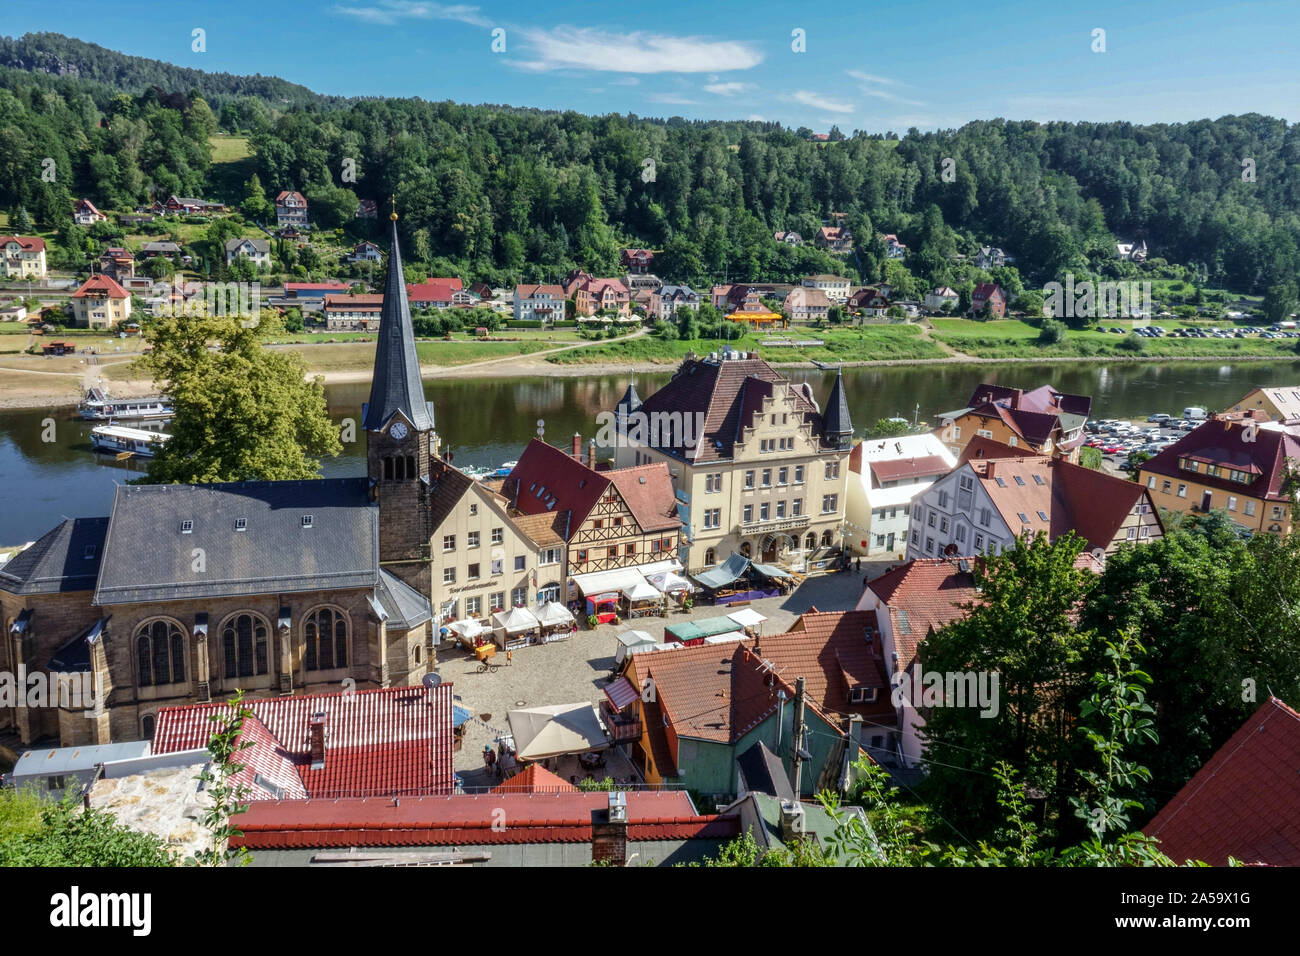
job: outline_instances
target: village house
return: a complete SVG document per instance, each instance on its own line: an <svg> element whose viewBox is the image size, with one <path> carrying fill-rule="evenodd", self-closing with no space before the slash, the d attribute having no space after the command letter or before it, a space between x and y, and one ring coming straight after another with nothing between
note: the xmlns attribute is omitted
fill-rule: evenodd
<svg viewBox="0 0 1300 956"><path fill-rule="evenodd" d="M987 271L993 268L1003 267L1008 264L1008 258L1002 248L986 245L981 247L974 257L974 264L978 269Z"/></svg>
<svg viewBox="0 0 1300 956"><path fill-rule="evenodd" d="M850 293L850 280L844 277L828 274L819 274L806 277L802 280L802 287L820 290L832 302L844 305Z"/></svg>
<svg viewBox="0 0 1300 956"><path fill-rule="evenodd" d="M1027 448L1035 453L1058 455L1076 463L1084 437L1083 429L1091 410L1091 397L1061 393L1047 385L1028 391L1018 388L985 383L976 387L965 407L941 413L937 417L939 424L935 432L954 455L960 456L965 445L975 437L981 437L1016 448Z"/></svg>
<svg viewBox="0 0 1300 956"><path fill-rule="evenodd" d="M285 282L283 286L286 302L301 303L304 307L313 305L318 307L323 305L325 298L329 295L348 295L352 289L349 284L341 282L323 282L319 283L303 282Z"/></svg>
<svg viewBox="0 0 1300 956"><path fill-rule="evenodd" d="M960 297L956 291L946 286L941 286L935 288L924 297L924 305L927 311L937 313L949 313L955 311L959 303Z"/></svg>
<svg viewBox="0 0 1300 956"><path fill-rule="evenodd" d="M1006 312L1007 302L1005 294L999 285L995 283L980 283L975 288L972 294L972 300L970 314L977 317L987 315L993 318L1003 318Z"/></svg>
<svg viewBox="0 0 1300 956"><path fill-rule="evenodd" d="M428 278L422 282L407 285L408 300L413 309L448 309L455 305L468 306L474 301L473 297L463 289L463 284L461 278Z"/></svg>
<svg viewBox="0 0 1300 956"><path fill-rule="evenodd" d="M302 193L295 191L286 190L279 193L275 201L277 227L293 226L304 229L308 227L308 204Z"/></svg>
<svg viewBox="0 0 1300 956"><path fill-rule="evenodd" d="M231 266L237 258L245 258L251 260L257 268L269 268L271 264L271 254L269 241L264 239L250 238L230 238L225 243L226 264Z"/></svg>
<svg viewBox="0 0 1300 956"><path fill-rule="evenodd" d="M1141 263L1147 259L1148 255L1147 247L1144 240L1137 243L1116 243L1116 252L1117 256L1120 260Z"/></svg>
<svg viewBox="0 0 1300 956"><path fill-rule="evenodd" d="M1219 417L1206 422L1140 465L1139 479L1161 510L1188 513L1206 513L1212 510L1223 510L1235 525L1247 531L1285 535L1291 531L1294 491L1290 488L1289 469L1300 460L1300 434L1295 426L1263 419L1264 412L1257 412L1262 420Z"/></svg>
<svg viewBox="0 0 1300 956"><path fill-rule="evenodd" d="M518 285L514 291L513 310L514 318L518 321L538 321L544 323L553 323L565 320L565 291L560 285Z"/></svg>
<svg viewBox="0 0 1300 956"><path fill-rule="evenodd" d="M885 234L879 237L885 245L887 259L900 260L905 258L907 254L907 246L899 241L897 235L893 234Z"/></svg>
<svg viewBox="0 0 1300 956"><path fill-rule="evenodd" d="M25 280L34 279L43 279L47 277L46 248L44 240L38 237L9 235L0 237L0 255L3 259L4 278Z"/></svg>
<svg viewBox="0 0 1300 956"><path fill-rule="evenodd" d="M913 500L906 554L908 559L974 554L993 555L1014 547L1017 537L1043 532L1052 541L1072 531L1085 541L1085 550L1111 553L1123 544L1146 543L1164 535L1150 490L1141 485L1049 456L1016 457L1024 452L982 438L968 444L957 468L937 480Z"/></svg>
<svg viewBox="0 0 1300 956"><path fill-rule="evenodd" d="M105 275L93 275L72 294L70 302L72 309L74 322L77 326L93 329L113 329L130 318L132 310L131 295L114 279Z"/></svg>
<svg viewBox="0 0 1300 956"><path fill-rule="evenodd" d="M853 249L853 237L851 232L846 226L821 226L815 238L816 245L834 254L847 255Z"/></svg>
<svg viewBox="0 0 1300 956"><path fill-rule="evenodd" d="M796 324L809 324L826 321L832 302L821 289L807 287L799 287L792 290L785 298L784 310L791 321Z"/></svg>
<svg viewBox="0 0 1300 956"><path fill-rule="evenodd" d="M135 256L128 250L121 247L109 247L102 252L99 258L99 268L102 273L114 279L120 283L135 276Z"/></svg>
<svg viewBox="0 0 1300 956"><path fill-rule="evenodd" d="M803 614L785 634L630 654L621 679L607 691L611 704L632 729L629 755L649 784L677 783L720 801L754 787L743 771L756 750L776 757L770 776L781 778L788 789L793 778L794 703L798 678L804 681L805 726L799 796L846 788L853 776L849 766L863 750L863 735L885 740L876 725L894 721L875 612L811 612ZM637 692L649 685L655 689L651 696Z"/></svg>
<svg viewBox="0 0 1300 956"><path fill-rule="evenodd" d="M623 249L620 255L620 263L630 274L639 275L645 275L653 273L655 256L654 252L648 249Z"/></svg>
<svg viewBox="0 0 1300 956"><path fill-rule="evenodd" d="M1300 385L1294 386L1264 387L1253 388L1241 399L1224 409L1225 414L1253 416L1258 419L1261 413L1272 421L1287 421L1300 420Z"/></svg>
<svg viewBox="0 0 1300 956"><path fill-rule="evenodd" d="M802 245L804 240L798 232L792 231L778 231L773 234L773 238L778 242L795 247Z"/></svg>
<svg viewBox="0 0 1300 956"><path fill-rule="evenodd" d="M380 327L384 296L376 294L327 294L324 299L323 318L327 331L374 331Z"/></svg>
<svg viewBox="0 0 1300 956"><path fill-rule="evenodd" d="M182 247L176 241L152 241L141 244L141 258L168 257L180 255Z"/></svg>
<svg viewBox="0 0 1300 956"><path fill-rule="evenodd" d="M614 312L621 318L627 318L630 314L630 294L628 288L619 279L606 279L586 277L565 290L575 301L575 311L578 316L593 316L597 314Z"/></svg>
<svg viewBox="0 0 1300 956"><path fill-rule="evenodd" d="M849 460L846 493L846 544L853 553L866 556L901 555L905 545L912 500L940 477L951 471L957 464L956 458L932 433L862 441L854 447Z"/></svg>
<svg viewBox="0 0 1300 956"><path fill-rule="evenodd" d="M99 211L89 199L79 199L74 206L74 221L81 226L90 226L100 222L107 222L107 217Z"/></svg>
<svg viewBox="0 0 1300 956"><path fill-rule="evenodd" d="M854 291L849 297L846 304L849 309L854 312L859 312L868 317L885 317L891 304L887 293L878 286L868 286Z"/></svg>
<svg viewBox="0 0 1300 956"><path fill-rule="evenodd" d="M618 468L601 468L595 460L595 440L590 442L585 463L580 435L575 435L567 452L533 438L502 485L501 492L516 515L549 517L549 526L557 532L564 543L567 578L570 584L561 599L569 601L586 592L582 576L595 572L657 564L677 557L683 524L678 516L672 482L667 466L661 463Z"/></svg>
<svg viewBox="0 0 1300 956"><path fill-rule="evenodd" d="M1194 861L1216 867L1240 866L1300 867L1300 773L1300 714L1272 695L1198 771L1143 829L1144 834L1159 841L1159 849L1178 864Z"/></svg>
<svg viewBox="0 0 1300 956"><path fill-rule="evenodd" d="M698 293L686 286L676 285L664 285L651 294L647 315L651 318L671 322L675 320L678 310L684 308L698 313L700 305L700 297Z"/></svg>
<svg viewBox="0 0 1300 956"><path fill-rule="evenodd" d="M702 569L724 562L733 552L769 564L789 561L802 569L827 560L840 546L847 465L853 430L841 375L837 375L822 412L817 405L810 385L790 383L764 360L728 349L703 358L688 356L669 382L642 402L631 385L615 409L619 424L616 460L620 466L667 463L686 524L680 562L689 569Z"/></svg>

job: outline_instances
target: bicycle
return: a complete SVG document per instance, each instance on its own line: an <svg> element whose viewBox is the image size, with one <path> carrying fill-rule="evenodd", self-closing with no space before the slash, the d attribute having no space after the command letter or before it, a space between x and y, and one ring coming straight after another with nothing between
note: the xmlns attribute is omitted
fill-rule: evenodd
<svg viewBox="0 0 1300 956"><path fill-rule="evenodd" d="M503 665L490 658L479 662L475 673L495 672Z"/></svg>

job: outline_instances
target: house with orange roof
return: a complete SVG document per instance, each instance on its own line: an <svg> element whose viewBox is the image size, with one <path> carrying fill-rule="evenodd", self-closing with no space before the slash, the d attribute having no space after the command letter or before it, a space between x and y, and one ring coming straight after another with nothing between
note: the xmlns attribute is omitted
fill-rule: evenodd
<svg viewBox="0 0 1300 956"><path fill-rule="evenodd" d="M88 226L107 221L107 217L97 209L91 201L83 198L78 200L74 206L74 220L77 225Z"/></svg>
<svg viewBox="0 0 1300 956"><path fill-rule="evenodd" d="M1230 866L1230 859L1245 865L1300 867L1300 713L1271 696L1172 798L1142 831L1159 842L1159 848L1176 862L1197 861L1214 866Z"/></svg>
<svg viewBox="0 0 1300 956"><path fill-rule="evenodd" d="M1085 541L1085 550L1104 556L1125 544L1145 543L1163 536L1163 528L1149 490L1145 486L1049 456L1022 457L1021 450L1005 447L1000 453L991 442L979 447L985 457L967 457L957 468L937 480L913 501L906 555L909 559L974 554L996 554L1014 547L1017 537L1042 532L1052 541L1072 531Z"/></svg>
<svg viewBox="0 0 1300 956"><path fill-rule="evenodd" d="M513 303L514 319L518 321L539 321L545 323L553 323L565 320L565 304L566 296L564 288L557 284L532 284L516 286Z"/></svg>
<svg viewBox="0 0 1300 956"><path fill-rule="evenodd" d="M797 685L803 680L804 726L798 793L807 797L823 789L843 790L871 727L894 719L875 612L819 612L814 609L800 617L786 634L678 648L670 646L629 656L623 675L607 692L638 730L628 754L650 783L679 783L697 792L723 800L743 790L740 757L760 743L781 760L788 779L794 781L794 721Z"/></svg>
<svg viewBox="0 0 1300 956"><path fill-rule="evenodd" d="M974 391L965 406L938 414L935 432L955 455L960 455L962 447L977 435L1014 447L1027 446L1038 454L1063 456L1076 463L1084 437L1083 428L1091 412L1091 397L1067 394L1046 385L1031 390L982 382Z"/></svg>
<svg viewBox="0 0 1300 956"><path fill-rule="evenodd" d="M101 274L92 276L71 295L74 322L79 326L94 329L111 329L130 318L131 310L131 295L113 278Z"/></svg>

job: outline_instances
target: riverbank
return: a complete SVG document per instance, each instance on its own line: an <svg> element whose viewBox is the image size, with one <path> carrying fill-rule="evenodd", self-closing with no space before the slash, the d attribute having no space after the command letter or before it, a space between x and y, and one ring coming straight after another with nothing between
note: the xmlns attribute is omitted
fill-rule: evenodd
<svg viewBox="0 0 1300 956"><path fill-rule="evenodd" d="M77 406L84 386L104 379L115 396L134 397L157 393L158 387L150 380L131 376L129 359L81 370L23 369L0 366L0 409L68 408ZM923 367L1104 364L1108 365L1262 363L1300 360L1294 353L1277 354L1085 356L1040 355L986 358L958 354L932 358L842 360L843 369ZM681 359L625 361L609 359L599 362L556 364L540 356L523 356L454 366L420 365L424 379L475 379L570 378L670 372ZM309 367L309 374L321 377L326 385L345 385L369 382L373 373L369 363L355 368L329 368ZM812 361L781 362L769 360L775 368L787 370L818 370Z"/></svg>

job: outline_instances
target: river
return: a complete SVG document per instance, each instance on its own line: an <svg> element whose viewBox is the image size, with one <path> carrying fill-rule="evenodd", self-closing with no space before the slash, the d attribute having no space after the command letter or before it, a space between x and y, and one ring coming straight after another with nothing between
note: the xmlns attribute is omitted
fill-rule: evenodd
<svg viewBox="0 0 1300 956"><path fill-rule="evenodd" d="M1175 415L1191 404L1218 410L1241 397L1254 385L1282 385L1300 382L1300 361L1271 363L1097 363L897 366L845 369L845 379L853 422L861 428L883 417L899 416L932 420L936 413L960 406L982 380L1031 388L1048 382L1064 392L1092 395L1094 417L1143 417L1158 410ZM90 423L80 421L71 408L52 413L35 410L0 411L0 545L20 544L40 536L62 518L108 514L115 485L144 473L144 462L117 463L109 456L95 454L89 446ZM565 445L576 430L589 440L597 431L596 413L610 409L627 387L627 376L596 375L587 377L427 380L426 395L433 401L444 448L458 466L494 466L516 459L543 419L546 441ZM330 386L327 390L330 414L336 421L359 420L368 384ZM321 470L326 477L363 474L365 453L364 433L357 429L356 442L345 445L342 455L324 462ZM791 380L810 381L819 400L824 401L834 374L813 370L787 370ZM637 375L637 390L644 398L670 378L669 372Z"/></svg>

